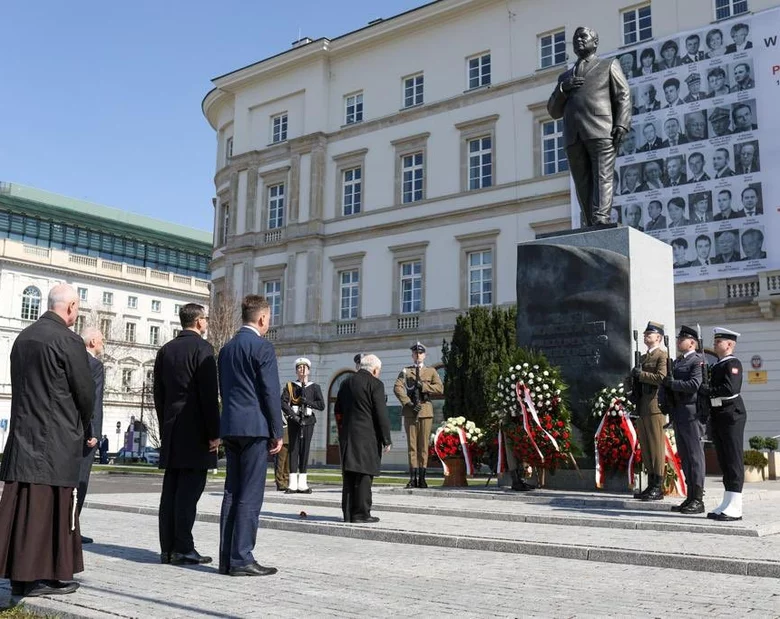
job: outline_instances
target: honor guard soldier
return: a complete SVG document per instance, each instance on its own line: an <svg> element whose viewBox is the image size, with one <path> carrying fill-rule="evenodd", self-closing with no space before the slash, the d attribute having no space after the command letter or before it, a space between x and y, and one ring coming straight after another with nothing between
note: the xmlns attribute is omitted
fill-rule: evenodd
<svg viewBox="0 0 780 619"><path fill-rule="evenodd" d="M708 518L720 521L733 521L742 519L742 488L744 480L743 446L746 410L740 394L743 380L743 370L741 362L733 355L739 333L718 326L714 331L714 349L719 360L712 366L709 390L711 422L713 439L719 464L723 474L724 496L722 503L712 512L706 514Z"/></svg>
<svg viewBox="0 0 780 619"><path fill-rule="evenodd" d="M641 447L642 461L649 477L648 487L642 492L634 496L644 501L663 500L663 484L665 465L665 436L664 429L665 417L660 408L658 400L659 388L667 374L667 352L660 346L664 335L664 328L662 324L650 321L644 332L644 343L649 351L640 358L640 365L632 370L632 376L638 383L640 392L637 397L638 422L637 427Z"/></svg>
<svg viewBox="0 0 780 619"><path fill-rule="evenodd" d="M706 407L701 406L699 393L703 380L706 362L703 354L696 351L699 335L697 331L687 326L682 326L677 336L677 349L680 354L673 364L673 374L666 376L663 383L665 388L661 395L664 410L669 412L674 428L678 452L680 456L688 490L687 498L681 505L672 507L672 511L688 514L704 513L703 492L705 477L705 459L702 439L706 431Z"/></svg>
<svg viewBox="0 0 780 619"><path fill-rule="evenodd" d="M428 458L429 442L433 418L433 408L429 395L443 393L443 384L435 368L424 366L426 347L418 341L411 347L413 364L404 368L399 374L394 386L394 393L402 405L405 432L407 436L410 472L410 480L406 486L408 488L427 488L427 483L425 478Z"/></svg>

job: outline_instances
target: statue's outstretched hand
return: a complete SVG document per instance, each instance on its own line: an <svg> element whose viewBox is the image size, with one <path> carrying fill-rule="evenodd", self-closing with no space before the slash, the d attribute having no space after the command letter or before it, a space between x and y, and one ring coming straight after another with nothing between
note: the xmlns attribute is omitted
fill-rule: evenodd
<svg viewBox="0 0 780 619"><path fill-rule="evenodd" d="M569 77L561 82L561 87L564 93L568 94L570 92L580 87L584 84L584 78L580 77Z"/></svg>

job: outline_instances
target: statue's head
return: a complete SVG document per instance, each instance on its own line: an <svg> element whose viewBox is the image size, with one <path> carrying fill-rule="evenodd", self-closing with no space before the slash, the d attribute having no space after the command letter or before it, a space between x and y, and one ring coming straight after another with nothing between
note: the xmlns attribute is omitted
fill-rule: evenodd
<svg viewBox="0 0 780 619"><path fill-rule="evenodd" d="M578 57L583 58L595 53L599 40L598 33L589 27L581 26L575 30L573 38L573 48L575 53Z"/></svg>

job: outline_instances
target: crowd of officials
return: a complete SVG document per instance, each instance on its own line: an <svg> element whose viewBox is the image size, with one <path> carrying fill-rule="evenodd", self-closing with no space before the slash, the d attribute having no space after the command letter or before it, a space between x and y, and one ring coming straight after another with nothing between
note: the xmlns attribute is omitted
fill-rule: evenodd
<svg viewBox="0 0 780 619"><path fill-rule="evenodd" d="M204 306L189 303L180 309L181 333L158 351L154 368L154 399L160 430L160 467L165 470L159 508L160 561L165 564L204 564L213 561L196 550L192 533L198 501L205 487L208 470L216 467L220 445L225 449L226 475L220 519L219 573L234 576L262 576L276 573L277 568L260 565L253 556L270 455L275 456L277 489L290 493L308 493L307 468L316 413L326 407L319 385L310 381L311 361L303 356L295 361L296 380L280 386L275 347L265 337L272 317L267 299L249 294L241 303L242 326L217 355L204 337L209 325ZM49 291L47 312L18 335L11 353L12 406L10 431L0 471L5 484L0 502L0 576L10 579L14 597L68 594L79 588L72 575L83 570L82 545L93 541L81 534L79 518L96 449L107 441L102 433L104 370L99 358L103 348L103 334L89 327L79 336L71 329L79 313L79 297L72 287L62 284ZM651 475L650 486L637 497L647 501L661 498L663 464L661 408L671 413L690 493L677 512L702 513L704 470L701 443L703 429L698 397L706 396L726 492L723 503L708 516L717 520L741 519L742 461L745 410L739 392L743 369L733 353L738 333L722 328L715 329L715 349L719 358L706 389L702 384L705 362L696 350L695 331L683 326L677 339L680 356L668 373L665 352L659 347L664 326L651 322L644 334L648 352L634 371L643 459ZM334 408L338 429L343 482L342 509L345 523L373 523L380 519L371 514L373 478L379 474L382 454L392 447L381 360L374 354L357 354L354 373L341 383ZM424 366L426 347L417 341L411 348L413 363L401 370L394 384L394 393L401 404L408 443L410 478L407 487L427 487L426 472L433 411L430 396L444 392L436 369ZM513 476L513 489L528 489Z"/></svg>

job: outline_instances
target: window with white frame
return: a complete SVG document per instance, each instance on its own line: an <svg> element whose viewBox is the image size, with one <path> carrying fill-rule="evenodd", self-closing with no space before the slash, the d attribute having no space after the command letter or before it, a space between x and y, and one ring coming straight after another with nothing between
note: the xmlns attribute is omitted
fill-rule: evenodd
<svg viewBox="0 0 780 619"><path fill-rule="evenodd" d="M149 344L153 346L160 346L160 335L161 331L160 326L152 325L149 332Z"/></svg>
<svg viewBox="0 0 780 619"><path fill-rule="evenodd" d="M79 287L78 290L78 296L80 301L82 301L86 302L88 299L88 290L87 288Z"/></svg>
<svg viewBox="0 0 780 619"><path fill-rule="evenodd" d="M151 311L157 313L161 312L161 301L159 300L152 300L151 303Z"/></svg>
<svg viewBox="0 0 780 619"><path fill-rule="evenodd" d="M482 136L468 141L469 190L489 187L493 185L492 136Z"/></svg>
<svg viewBox="0 0 780 619"><path fill-rule="evenodd" d="M105 340L111 340L111 331L112 323L111 319L104 318L100 320L100 330Z"/></svg>
<svg viewBox="0 0 780 619"><path fill-rule="evenodd" d="M342 211L344 216L354 215L361 212L362 200L362 166L343 170L342 177Z"/></svg>
<svg viewBox="0 0 780 619"><path fill-rule="evenodd" d="M128 308L133 309L137 309L138 305L138 300L137 296L128 296L127 305Z"/></svg>
<svg viewBox="0 0 780 619"><path fill-rule="evenodd" d="M339 315L341 320L353 320L358 318L359 302L359 269L354 269L339 272L340 286L340 311Z"/></svg>
<svg viewBox="0 0 780 619"><path fill-rule="evenodd" d="M179 328L173 328L172 332L173 338L176 338L181 333L181 329Z"/></svg>
<svg viewBox="0 0 780 619"><path fill-rule="evenodd" d="M137 327L136 323L130 322L125 323L125 341L131 343L136 342L136 337Z"/></svg>
<svg viewBox="0 0 780 619"><path fill-rule="evenodd" d="M226 161L229 161L233 156L233 136L226 138L225 149L225 153Z"/></svg>
<svg viewBox="0 0 780 619"><path fill-rule="evenodd" d="M230 221L230 206L229 202L222 202L220 206L220 216L218 222L218 238L219 246L223 246L227 244L227 239L229 231Z"/></svg>
<svg viewBox="0 0 780 619"><path fill-rule="evenodd" d="M715 16L717 20L725 19L734 16L749 12L748 11L748 4L747 0L715 0Z"/></svg>
<svg viewBox="0 0 780 619"><path fill-rule="evenodd" d="M154 377L154 369L147 369L145 373L145 385L146 389L151 391L153 389Z"/></svg>
<svg viewBox="0 0 780 619"><path fill-rule="evenodd" d="M287 139L288 117L286 112L272 117L272 142L275 143L286 141Z"/></svg>
<svg viewBox="0 0 780 619"><path fill-rule="evenodd" d="M541 123L542 165L542 173L545 175L554 174L559 172L568 171L569 168L567 160L563 135L563 120L552 120Z"/></svg>
<svg viewBox="0 0 780 619"><path fill-rule="evenodd" d="M420 312L422 307L422 262L418 260L400 263L400 313L405 314Z"/></svg>
<svg viewBox="0 0 780 619"><path fill-rule="evenodd" d="M363 92L345 96L345 124L352 124L360 122L363 120Z"/></svg>
<svg viewBox="0 0 780 619"><path fill-rule="evenodd" d="M402 157L402 203L410 203L424 199L424 158L422 152L408 154Z"/></svg>
<svg viewBox="0 0 780 619"><path fill-rule="evenodd" d="M283 227L284 223L285 197L285 183L280 183L268 187L267 191L268 195L267 203L268 207L268 229L275 229Z"/></svg>
<svg viewBox="0 0 780 619"><path fill-rule="evenodd" d="M561 30L556 32L544 35L539 37L540 63L540 68L545 68L565 63L566 61L566 47L565 30Z"/></svg>
<svg viewBox="0 0 780 619"><path fill-rule="evenodd" d="M491 84L491 57L490 53L484 53L467 59L468 75L468 85L469 89L477 88Z"/></svg>
<svg viewBox="0 0 780 619"><path fill-rule="evenodd" d="M469 307L484 305L491 305L493 300L493 285L492 250L477 251L469 252L467 257L468 265Z"/></svg>
<svg viewBox="0 0 780 619"><path fill-rule="evenodd" d="M424 76L421 72L420 74L415 75L404 78L403 83L403 107L406 108L423 104L424 100Z"/></svg>
<svg viewBox="0 0 780 619"><path fill-rule="evenodd" d="M174 307L174 313L177 317L178 316L182 308L182 305L180 304L175 304Z"/></svg>
<svg viewBox="0 0 780 619"><path fill-rule="evenodd" d="M631 45L643 41L648 40L652 38L652 26L651 5L649 5L629 9L622 12L622 33L623 45Z"/></svg>
<svg viewBox="0 0 780 619"><path fill-rule="evenodd" d="M122 369L121 382L121 387L123 392L130 392L133 387L133 382L134 370L125 368Z"/></svg>
<svg viewBox="0 0 780 619"><path fill-rule="evenodd" d="M74 326L74 330L77 334L81 334L84 329L86 320L84 315L78 315L75 322Z"/></svg>
<svg viewBox="0 0 780 619"><path fill-rule="evenodd" d="M108 306L112 306L113 304L113 293L104 291L102 297L102 301L103 305Z"/></svg>
<svg viewBox="0 0 780 619"><path fill-rule="evenodd" d="M271 327L277 326L281 324L282 312L282 284L281 280L273 280L264 282L264 296L268 302L270 307Z"/></svg>

